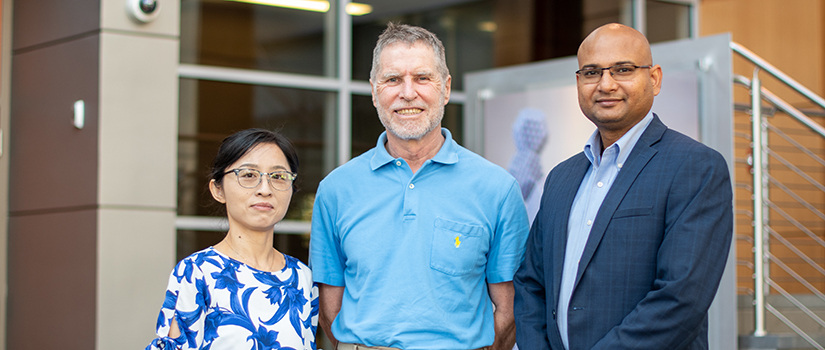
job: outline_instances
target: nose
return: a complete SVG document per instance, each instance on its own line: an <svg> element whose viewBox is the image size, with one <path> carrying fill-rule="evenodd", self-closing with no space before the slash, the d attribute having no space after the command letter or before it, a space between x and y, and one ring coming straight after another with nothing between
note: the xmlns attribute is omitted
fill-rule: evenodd
<svg viewBox="0 0 825 350"><path fill-rule="evenodd" d="M256 194L263 196L268 196L272 195L273 191L273 189L270 183L269 177L268 175L266 176L262 176L261 180L256 189Z"/></svg>
<svg viewBox="0 0 825 350"><path fill-rule="evenodd" d="M415 99L417 95L414 84L412 79L404 79L400 87L401 89L399 97L405 100L410 101Z"/></svg>
<svg viewBox="0 0 825 350"><path fill-rule="evenodd" d="M612 91L616 89L618 85L616 81L613 76L613 73L608 70L604 70L598 83L599 90L604 91Z"/></svg>

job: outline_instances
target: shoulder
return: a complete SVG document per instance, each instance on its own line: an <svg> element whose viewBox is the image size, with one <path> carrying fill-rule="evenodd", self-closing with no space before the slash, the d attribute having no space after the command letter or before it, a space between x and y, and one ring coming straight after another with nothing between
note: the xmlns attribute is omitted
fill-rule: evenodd
<svg viewBox="0 0 825 350"><path fill-rule="evenodd" d="M217 252L211 247L210 247L194 253L181 260L172 271L170 279L175 279L178 284L187 284L202 283L209 273L221 270L225 263Z"/></svg>
<svg viewBox="0 0 825 350"><path fill-rule="evenodd" d="M193 253L181 260L178 264L178 266L192 266L200 268L204 265L220 265L220 254L211 246L206 248L199 251Z"/></svg>
<svg viewBox="0 0 825 350"><path fill-rule="evenodd" d="M467 171L477 172L484 177L493 177L498 180L516 181L514 177L502 167L488 160L480 155L461 146L456 143L455 148L458 159L457 164Z"/></svg>
<svg viewBox="0 0 825 350"><path fill-rule="evenodd" d="M354 172L369 171L370 161L376 152L375 147L351 159L350 160L334 169L324 179L333 178L339 177L346 174Z"/></svg>
<svg viewBox="0 0 825 350"><path fill-rule="evenodd" d="M302 285L312 285L312 273L310 268L305 264L298 259L290 255L284 254L286 262L286 267L293 270Z"/></svg>
<svg viewBox="0 0 825 350"><path fill-rule="evenodd" d="M724 162L724 159L719 152L704 144L692 138L672 129L667 129L663 134L661 140L657 143L651 146L665 152L675 158L690 159L706 159Z"/></svg>
<svg viewBox="0 0 825 350"><path fill-rule="evenodd" d="M359 155L334 169L322 179L319 185L318 192L322 192L323 188L342 182L348 182L352 181L352 176L367 174L371 172L370 165L370 160L375 152L374 148Z"/></svg>
<svg viewBox="0 0 825 350"><path fill-rule="evenodd" d="M290 255L286 254L284 254L285 259L286 263L286 266L299 270L310 271L310 268L304 263L298 259Z"/></svg>
<svg viewBox="0 0 825 350"><path fill-rule="evenodd" d="M562 174L566 173L574 169L579 168L583 166L589 166L589 161L583 152L579 152L556 165L550 172L550 176L561 173Z"/></svg>

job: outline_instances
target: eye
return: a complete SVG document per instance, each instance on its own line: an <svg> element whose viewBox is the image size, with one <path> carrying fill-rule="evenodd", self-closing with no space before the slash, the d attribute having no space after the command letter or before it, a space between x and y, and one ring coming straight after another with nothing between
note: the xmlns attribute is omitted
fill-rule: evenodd
<svg viewBox="0 0 825 350"><path fill-rule="evenodd" d="M636 68L630 65L625 65L627 66L617 66L614 70L615 73L620 74L625 74L632 73L634 70Z"/></svg>
<svg viewBox="0 0 825 350"><path fill-rule="evenodd" d="M596 69L589 69L585 70L582 70L581 73L583 77L595 77L600 75L601 71Z"/></svg>
<svg viewBox="0 0 825 350"><path fill-rule="evenodd" d="M252 170L244 169L245 170L241 170L238 174L238 177L241 178L253 179L258 177L259 175L258 173Z"/></svg>

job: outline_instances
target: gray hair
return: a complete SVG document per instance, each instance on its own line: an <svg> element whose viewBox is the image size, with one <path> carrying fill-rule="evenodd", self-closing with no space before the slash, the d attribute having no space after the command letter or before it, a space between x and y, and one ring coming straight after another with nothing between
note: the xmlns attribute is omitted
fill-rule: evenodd
<svg viewBox="0 0 825 350"><path fill-rule="evenodd" d="M436 66L443 81L445 81L449 75L449 71L447 67L444 47L442 43L435 34L423 28L409 25L390 22L387 27L378 38L378 41L373 51L373 56L372 65L370 73L370 80L375 81L376 75L380 68L379 57L385 47L399 42L411 45L420 42L430 46L434 53L436 58Z"/></svg>

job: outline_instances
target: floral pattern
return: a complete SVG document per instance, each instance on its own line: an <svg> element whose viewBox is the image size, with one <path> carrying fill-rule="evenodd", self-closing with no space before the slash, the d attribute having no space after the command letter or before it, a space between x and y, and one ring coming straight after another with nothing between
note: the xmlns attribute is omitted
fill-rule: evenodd
<svg viewBox="0 0 825 350"><path fill-rule="evenodd" d="M157 337L147 346L146 350L194 349L213 350L235 349L264 350L283 350L316 349L315 339L318 317L318 289L312 281L311 273L308 267L293 257L285 255L286 266L278 272L269 272L258 270L224 255L211 247L195 253L181 261L172 272L162 307L157 320ZM177 321L181 334L177 339L168 337L172 319Z"/></svg>

